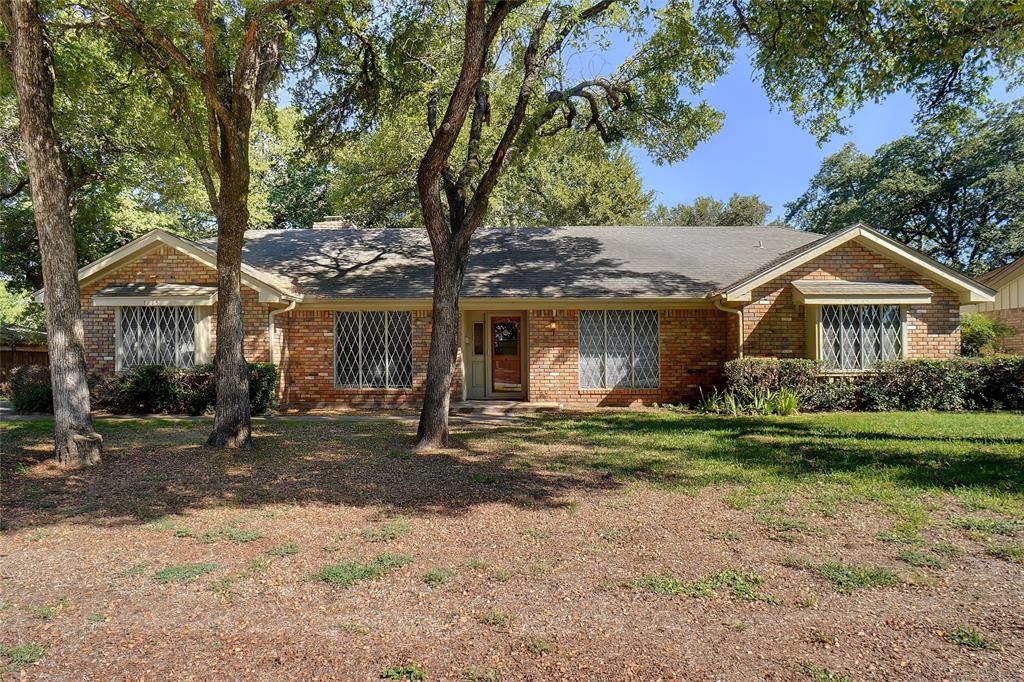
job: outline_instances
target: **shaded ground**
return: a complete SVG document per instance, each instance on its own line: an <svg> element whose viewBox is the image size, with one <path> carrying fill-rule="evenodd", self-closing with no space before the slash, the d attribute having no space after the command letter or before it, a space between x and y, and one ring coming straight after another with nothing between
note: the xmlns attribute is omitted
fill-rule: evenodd
<svg viewBox="0 0 1024 682"><path fill-rule="evenodd" d="M825 415L788 418L724 418L648 412L552 416L498 428L467 426L457 432L460 447L434 455L408 455L412 426L402 423L265 421L251 453L221 453L201 446L208 424L157 420L101 421L108 448L102 466L70 474L44 462L51 425L46 422L2 423L3 531L0 537L0 661L12 676L39 679L378 679L384 673L461 680L580 679L1020 679L1024 674L1024 422L1020 415Z"/></svg>

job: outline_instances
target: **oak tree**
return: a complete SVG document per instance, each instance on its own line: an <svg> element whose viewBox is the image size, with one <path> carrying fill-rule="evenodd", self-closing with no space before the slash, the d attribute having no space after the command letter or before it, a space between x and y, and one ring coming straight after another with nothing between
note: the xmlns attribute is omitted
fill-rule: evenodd
<svg viewBox="0 0 1024 682"><path fill-rule="evenodd" d="M41 251L55 425L55 458L62 464L73 467L99 463L102 449L102 438L93 427L90 414L90 399L87 381L75 246L68 197L68 177L54 120L54 79L50 49L46 38L44 23L35 0L4 0L0 5L0 17L8 33L10 66L17 95L20 128L35 221Z"/></svg>
<svg viewBox="0 0 1024 682"><path fill-rule="evenodd" d="M720 115L704 103L692 103L681 95L681 87L695 92L722 72L727 57L715 30L700 30L687 12L664 13L654 23L645 3L607 0L588 2L539 2L523 0L467 1L457 18L442 27L457 37L440 51L412 55L425 69L426 124L432 139L417 167L417 192L434 259L433 323L424 399L415 447L420 449L444 446L448 439L448 411L459 338L459 295L473 236L485 221L496 186L514 156L527 154L540 138L570 129L595 132L606 144L625 140L648 149L657 161L679 160L720 126ZM588 45L604 45L613 33L628 35L636 46L635 52L608 72L582 74L574 67L573 54ZM514 79L507 103L491 96L504 90L491 83L497 77Z"/></svg>

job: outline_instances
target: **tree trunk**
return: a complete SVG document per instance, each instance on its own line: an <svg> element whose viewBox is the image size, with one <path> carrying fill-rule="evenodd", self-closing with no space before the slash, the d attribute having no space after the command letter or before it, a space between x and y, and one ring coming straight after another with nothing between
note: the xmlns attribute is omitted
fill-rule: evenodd
<svg viewBox="0 0 1024 682"><path fill-rule="evenodd" d="M217 388L214 431L209 436L207 444L215 447L242 448L251 447L251 411L248 382L249 376L248 364L244 355L244 325L241 296L241 252L248 220L247 196L248 192L248 170L246 161L246 169L222 176L218 216L218 245L217 254L218 288L215 368Z"/></svg>
<svg viewBox="0 0 1024 682"><path fill-rule="evenodd" d="M449 444L448 421L451 390L459 343L459 295L466 264L466 255L451 254L435 260L432 318L432 329L424 397L414 450L422 450L445 447Z"/></svg>
<svg viewBox="0 0 1024 682"><path fill-rule="evenodd" d="M99 463L103 439L93 428L90 416L90 402L86 372L74 233L69 211L67 174L60 155L59 143L53 120L54 81L51 58L36 4L33 0L1 0L0 15L9 30L11 44L11 62L18 102L21 133L27 162L34 216L41 249L55 423L55 458L63 465L74 467Z"/></svg>

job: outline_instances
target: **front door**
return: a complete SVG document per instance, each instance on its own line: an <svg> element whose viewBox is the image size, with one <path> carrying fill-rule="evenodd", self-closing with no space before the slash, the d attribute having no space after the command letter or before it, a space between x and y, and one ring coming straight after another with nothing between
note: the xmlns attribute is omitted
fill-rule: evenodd
<svg viewBox="0 0 1024 682"><path fill-rule="evenodd" d="M491 358L491 391L497 394L523 394L521 353L522 343L522 317L518 315L490 316Z"/></svg>

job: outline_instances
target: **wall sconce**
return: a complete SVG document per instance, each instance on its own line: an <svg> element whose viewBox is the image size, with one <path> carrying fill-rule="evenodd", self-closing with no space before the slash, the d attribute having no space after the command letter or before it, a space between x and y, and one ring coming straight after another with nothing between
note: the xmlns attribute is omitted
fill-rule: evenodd
<svg viewBox="0 0 1024 682"><path fill-rule="evenodd" d="M551 330L556 330L557 328L557 323L556 321L552 321L548 323L548 329Z"/></svg>

